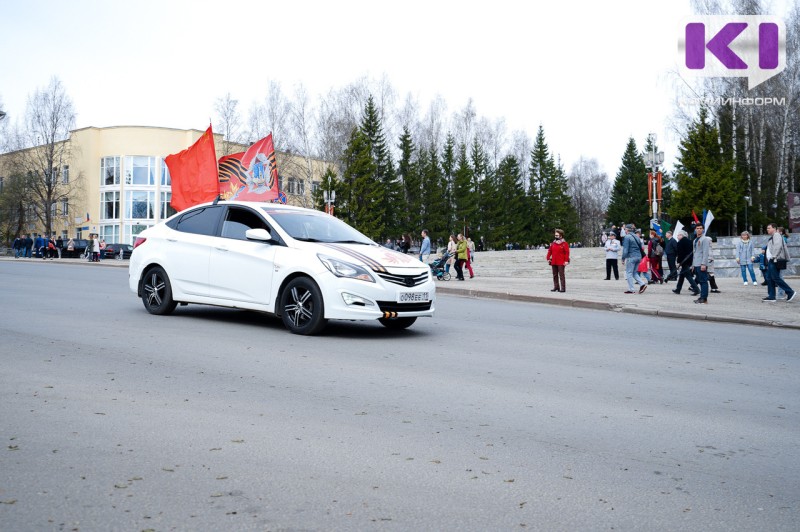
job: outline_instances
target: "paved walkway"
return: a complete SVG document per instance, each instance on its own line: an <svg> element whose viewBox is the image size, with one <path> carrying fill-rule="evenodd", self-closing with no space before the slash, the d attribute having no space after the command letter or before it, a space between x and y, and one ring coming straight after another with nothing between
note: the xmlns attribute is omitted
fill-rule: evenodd
<svg viewBox="0 0 800 532"><path fill-rule="evenodd" d="M686 282L681 294L677 295L672 292L676 284L672 282L661 285L651 283L643 294L623 294L628 289L622 271L620 280L605 281L602 273L597 279L574 279L570 277L570 265L566 269L566 293L556 293L549 291L553 288L552 279L537 278L482 276L480 263L472 264L476 277L462 281L437 281L437 291L441 294L452 294L473 297L492 298L614 311L677 318L787 327L800 329L800 294L791 302L780 300L773 303L761 302L767 293L766 287L759 284L743 286L741 278L717 278L720 293L709 293L708 304L696 304ZM794 289L800 290L800 278L785 278Z"/></svg>
<svg viewBox="0 0 800 532"><path fill-rule="evenodd" d="M587 268L576 267L575 273L584 278L569 275L571 266L567 267L566 276L567 290L563 293L551 293L552 281L545 272L534 277L511 276L501 277L496 266L489 261L483 261L478 253L479 261L473 264L475 278L462 281L436 281L438 293L477 298L487 298L547 304L676 318L736 323L764 326L776 326L800 329L800 294L792 303L782 300L772 303L761 302L766 295L766 286L743 286L740 278L717 278L720 294L710 293L707 305L696 304L686 283L682 294L676 295L672 291L676 284L650 285L644 293L631 295L622 293L628 288L621 271L621 280L605 281L599 267L596 279L586 278ZM92 263L76 259L51 260L2 258L0 260L24 262L45 262L56 266L60 264L78 264L88 267L128 267L128 261L110 260ZM800 290L800 278L787 277L787 282L795 289ZM532 269L547 268L546 264L531 264Z"/></svg>

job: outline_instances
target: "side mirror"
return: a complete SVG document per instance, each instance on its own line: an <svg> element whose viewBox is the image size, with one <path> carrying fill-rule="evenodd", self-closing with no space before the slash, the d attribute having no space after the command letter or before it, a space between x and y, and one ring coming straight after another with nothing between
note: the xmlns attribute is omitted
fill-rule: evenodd
<svg viewBox="0 0 800 532"><path fill-rule="evenodd" d="M271 233L266 229L260 228L250 229L246 230L245 235L248 240L253 240L267 242L271 241L272 239Z"/></svg>

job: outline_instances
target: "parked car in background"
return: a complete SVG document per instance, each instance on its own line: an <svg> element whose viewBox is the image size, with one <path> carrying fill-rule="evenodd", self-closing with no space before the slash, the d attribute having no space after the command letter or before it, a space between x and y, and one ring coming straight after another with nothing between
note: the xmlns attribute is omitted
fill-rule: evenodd
<svg viewBox="0 0 800 532"><path fill-rule="evenodd" d="M114 258L119 259L129 259L133 250L133 246L129 244L119 243L107 243L104 252L103 259L110 259Z"/></svg>
<svg viewBox="0 0 800 532"><path fill-rule="evenodd" d="M306 335L320 333L329 319L350 320L376 320L389 329L406 329L420 316L434 316L435 286L429 267L411 255L405 255L381 246L341 220L320 211L278 204L236 201L222 201L199 205L181 212L141 233L136 240L129 264L129 288L141 299L146 310L155 315L170 314L179 304L204 304L260 311L278 316L292 333Z"/></svg>
<svg viewBox="0 0 800 532"><path fill-rule="evenodd" d="M62 258L80 258L85 252L88 245L88 240L84 239L73 239L74 245L73 251L68 251L67 247L68 245L69 239L65 239L62 251Z"/></svg>

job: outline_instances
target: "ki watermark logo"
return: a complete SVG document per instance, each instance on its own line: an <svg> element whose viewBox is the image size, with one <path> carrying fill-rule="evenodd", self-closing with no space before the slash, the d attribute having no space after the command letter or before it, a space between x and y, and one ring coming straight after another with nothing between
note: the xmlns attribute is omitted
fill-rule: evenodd
<svg viewBox="0 0 800 532"><path fill-rule="evenodd" d="M783 20L776 16L762 15L725 16L697 16L684 22L679 40L680 63L684 74L706 77L748 77L748 89L752 89L783 71L786 66L786 29Z"/></svg>

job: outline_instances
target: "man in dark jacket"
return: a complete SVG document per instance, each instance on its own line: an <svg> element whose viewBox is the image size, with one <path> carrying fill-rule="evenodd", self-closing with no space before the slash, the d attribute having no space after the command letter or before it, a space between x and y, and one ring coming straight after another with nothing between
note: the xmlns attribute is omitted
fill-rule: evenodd
<svg viewBox="0 0 800 532"><path fill-rule="evenodd" d="M697 296L700 292L691 272L693 257L693 250L692 243L688 237L687 231L681 231L677 234L676 253L675 259L679 270L679 274L676 288L672 291L677 294L680 294L683 284L685 278L688 281L693 295Z"/></svg>
<svg viewBox="0 0 800 532"><path fill-rule="evenodd" d="M665 234L666 241L665 246L665 254L667 258L669 270L669 275L665 278L665 282L677 280L678 274L678 270L676 266L677 244L679 244L671 231L667 231Z"/></svg>

